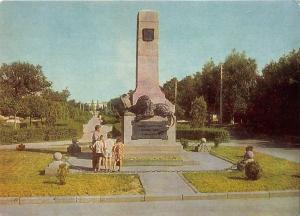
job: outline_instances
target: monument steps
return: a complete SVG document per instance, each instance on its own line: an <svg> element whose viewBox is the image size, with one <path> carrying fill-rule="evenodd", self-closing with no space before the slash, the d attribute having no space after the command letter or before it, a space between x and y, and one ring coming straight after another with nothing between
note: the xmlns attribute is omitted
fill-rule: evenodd
<svg viewBox="0 0 300 216"><path fill-rule="evenodd" d="M151 144L153 145L141 145L143 146L137 145L125 145L125 150L126 152L139 151L148 151L148 150L161 152L162 151L168 152L169 151L182 151L182 146L172 145L155 145Z"/></svg>

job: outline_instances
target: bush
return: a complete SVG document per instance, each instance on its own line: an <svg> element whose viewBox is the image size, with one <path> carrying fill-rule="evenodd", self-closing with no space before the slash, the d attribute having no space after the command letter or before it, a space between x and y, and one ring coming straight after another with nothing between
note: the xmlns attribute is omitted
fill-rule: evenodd
<svg viewBox="0 0 300 216"><path fill-rule="evenodd" d="M20 123L19 126L21 128L27 128L28 127L27 123Z"/></svg>
<svg viewBox="0 0 300 216"><path fill-rule="evenodd" d="M45 137L44 135L44 140L56 140L69 139L75 137L77 137L77 131L76 129L66 128L49 128L44 131Z"/></svg>
<svg viewBox="0 0 300 216"><path fill-rule="evenodd" d="M59 168L57 172L57 177L59 181L59 184L62 185L66 184L66 178L69 171L66 163L63 163L59 165Z"/></svg>
<svg viewBox="0 0 300 216"><path fill-rule="evenodd" d="M112 137L115 138L120 137L122 135L121 128L121 124L119 123L117 123L113 125L112 130Z"/></svg>
<svg viewBox="0 0 300 216"><path fill-rule="evenodd" d="M0 128L0 143L3 144L8 144L24 142L46 141L52 140L56 140L69 139L73 137L76 137L78 133L76 129L66 128L29 128L19 129L15 130L11 128Z"/></svg>
<svg viewBox="0 0 300 216"><path fill-rule="evenodd" d="M215 138L214 141L214 147L216 147L217 148L221 142L221 140L218 136L218 138Z"/></svg>
<svg viewBox="0 0 300 216"><path fill-rule="evenodd" d="M21 143L22 144L17 145L16 148L17 151L24 151L25 149L25 145Z"/></svg>
<svg viewBox="0 0 300 216"><path fill-rule="evenodd" d="M109 115L101 115L102 123L103 124L114 124L119 122L119 121L115 116Z"/></svg>
<svg viewBox="0 0 300 216"><path fill-rule="evenodd" d="M224 129L212 128L185 128L181 129L177 129L176 132L176 138L179 139L184 139L195 140L199 140L203 137L204 137L209 141L214 141L215 139L219 139L221 143L222 142L227 142L229 139L229 133L228 131Z"/></svg>
<svg viewBox="0 0 300 216"><path fill-rule="evenodd" d="M199 97L198 97L192 102L190 115L192 116L192 120L191 123L192 127L200 127L204 126L205 120L206 120L207 110L207 105L203 97L203 96Z"/></svg>
<svg viewBox="0 0 300 216"><path fill-rule="evenodd" d="M245 169L245 175L246 175L248 179L255 180L259 179L261 177L262 171L262 170L258 162L254 161L252 162L250 162L246 164Z"/></svg>
<svg viewBox="0 0 300 216"><path fill-rule="evenodd" d="M188 148L189 144L188 145L188 140L186 139L180 139L180 142L184 149Z"/></svg>

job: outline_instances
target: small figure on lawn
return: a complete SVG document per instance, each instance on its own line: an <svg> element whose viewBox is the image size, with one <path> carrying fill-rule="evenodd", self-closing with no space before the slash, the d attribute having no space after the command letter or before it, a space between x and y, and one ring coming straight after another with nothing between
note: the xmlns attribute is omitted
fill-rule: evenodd
<svg viewBox="0 0 300 216"><path fill-rule="evenodd" d="M17 144L16 149L18 151L24 151L25 149L25 145L22 143L18 145Z"/></svg>
<svg viewBox="0 0 300 216"><path fill-rule="evenodd" d="M63 155L59 152L55 152L53 155L53 160L45 169L45 175L47 175L52 176L57 175L59 168L61 164L66 164L66 167L68 167L68 163L63 160Z"/></svg>
<svg viewBox="0 0 300 216"><path fill-rule="evenodd" d="M237 169L241 171L244 170L245 167L247 163L255 161L254 160L253 146L247 146L245 152L245 153L242 160L237 163Z"/></svg>
<svg viewBox="0 0 300 216"><path fill-rule="evenodd" d="M79 153L81 152L81 148L78 143L79 143L77 139L75 138L72 139L72 144L68 146L70 147L67 148L67 152L71 155L76 155L74 154Z"/></svg>
<svg viewBox="0 0 300 216"><path fill-rule="evenodd" d="M206 144L206 138L201 138L200 143L201 144L199 144L195 147L195 151L198 152L206 152L207 151L208 153L209 150L207 145Z"/></svg>

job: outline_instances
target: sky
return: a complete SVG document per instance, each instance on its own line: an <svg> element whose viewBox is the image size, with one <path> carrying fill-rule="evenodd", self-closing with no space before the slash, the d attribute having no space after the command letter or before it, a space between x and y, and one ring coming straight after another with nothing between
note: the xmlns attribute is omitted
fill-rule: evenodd
<svg viewBox="0 0 300 216"><path fill-rule="evenodd" d="M300 48L300 1L256 1L252 2L242 1L225 1L161 2L157 1L151 2L94 2L11 2L1 1L0 6L0 64L18 61L41 65L44 73L53 84L54 90L61 90L67 88L72 93L70 98L83 102L88 102L92 100L107 101L131 90L135 89L136 45L136 19L138 11L145 9L155 10L159 12L160 29L159 54L159 76L161 85L173 77L182 78L201 70L204 64L211 58L217 63L223 62L233 49L246 52L247 56L256 59L259 71L272 60L276 61L281 56L295 49Z"/></svg>

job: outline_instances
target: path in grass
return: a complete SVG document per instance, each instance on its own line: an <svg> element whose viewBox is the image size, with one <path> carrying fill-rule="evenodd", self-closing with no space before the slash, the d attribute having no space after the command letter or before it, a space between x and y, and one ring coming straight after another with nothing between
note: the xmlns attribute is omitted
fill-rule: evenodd
<svg viewBox="0 0 300 216"><path fill-rule="evenodd" d="M97 125L100 125L100 122L98 118L94 116L89 120L89 122L88 123L84 125L83 130L83 136L78 140L82 143L87 142L91 142L92 135L95 129L96 124ZM112 126L104 125L102 125L101 129L101 133L104 134L106 134L112 130Z"/></svg>
<svg viewBox="0 0 300 216"><path fill-rule="evenodd" d="M195 193L185 182L179 175L177 172L148 172L146 173L139 173L140 179L147 195L182 195L186 195L195 194Z"/></svg>
<svg viewBox="0 0 300 216"><path fill-rule="evenodd" d="M299 189L300 185L300 164L283 159L270 156L259 152L255 152L255 160L259 162L263 170L262 178L256 181L250 181L245 178L244 172L234 171L230 172L226 171L193 172L187 172L183 175L201 192L229 192L252 191L269 191L276 190ZM218 147L220 148L213 149L214 153L232 161L237 161L241 159L244 153L244 148L238 147Z"/></svg>

